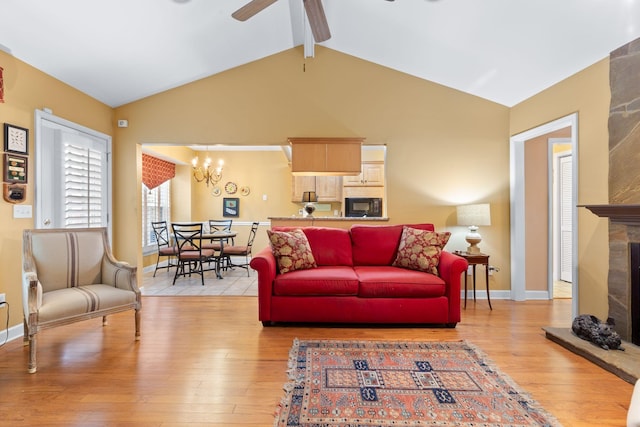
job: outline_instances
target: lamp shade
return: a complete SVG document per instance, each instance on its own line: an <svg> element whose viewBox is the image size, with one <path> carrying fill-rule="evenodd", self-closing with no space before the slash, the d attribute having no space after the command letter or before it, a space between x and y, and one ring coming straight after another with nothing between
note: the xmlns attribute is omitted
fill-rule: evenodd
<svg viewBox="0 0 640 427"><path fill-rule="evenodd" d="M487 226L491 225L490 204L474 204L470 205L457 206L457 225L474 226Z"/></svg>
<svg viewBox="0 0 640 427"><path fill-rule="evenodd" d="M313 202L317 202L317 196L315 191L305 191L307 192L303 192L302 202L307 203Z"/></svg>

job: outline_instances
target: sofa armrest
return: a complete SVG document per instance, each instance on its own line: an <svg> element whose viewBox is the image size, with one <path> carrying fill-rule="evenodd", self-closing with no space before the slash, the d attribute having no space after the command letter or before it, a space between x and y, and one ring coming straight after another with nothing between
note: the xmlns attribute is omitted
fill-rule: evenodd
<svg viewBox="0 0 640 427"><path fill-rule="evenodd" d="M468 263L465 259L450 252L442 251L440 258L438 267L439 275L447 284L445 292L450 302L449 307L450 322L460 322L460 316L461 281L461 274L467 270Z"/></svg>
<svg viewBox="0 0 640 427"><path fill-rule="evenodd" d="M270 321L271 297L273 293L273 283L277 273L276 259L270 246L267 246L254 255L250 261L250 265L258 274L258 289L259 311L259 321Z"/></svg>

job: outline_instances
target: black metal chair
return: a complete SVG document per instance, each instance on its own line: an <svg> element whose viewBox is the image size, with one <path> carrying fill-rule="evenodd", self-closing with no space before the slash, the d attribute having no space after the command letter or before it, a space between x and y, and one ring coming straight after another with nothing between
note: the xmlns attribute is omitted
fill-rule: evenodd
<svg viewBox="0 0 640 427"><path fill-rule="evenodd" d="M202 283L204 287L204 270L203 263L209 263L216 260L215 250L211 249L202 249L201 243L203 223L189 223L187 224L172 224L173 233L175 238L178 250L177 259L178 263L173 281L173 285L179 276L191 276L191 274L200 274Z"/></svg>
<svg viewBox="0 0 640 427"><path fill-rule="evenodd" d="M210 233L213 233L219 231L231 231L232 219L227 219L223 220L208 220ZM220 241L212 241L208 243L203 243L202 247L206 249L212 249L218 252L221 251L222 245ZM220 261L220 268L224 270L228 269L230 265L230 259L226 254ZM223 243L224 243L225 251L229 244L232 245L234 244L234 239L232 238L230 239L225 239Z"/></svg>
<svg viewBox="0 0 640 427"><path fill-rule="evenodd" d="M250 275L250 271L249 264L251 259L252 251L252 247L257 231L260 222L253 222L250 230L247 244L242 246L238 245L224 246L224 257L229 259L229 268L238 267L243 268L247 270L248 277ZM241 264L233 264L231 261L231 256L239 257L244 256L245 258L245 262Z"/></svg>
<svg viewBox="0 0 640 427"><path fill-rule="evenodd" d="M168 226L166 221L159 221L151 223L156 241L158 253L157 261L153 276L155 277L157 270L164 268L168 269L177 265L173 260L177 257L178 251L177 247L171 244L169 235ZM160 262L161 258L167 258L167 265L160 266Z"/></svg>

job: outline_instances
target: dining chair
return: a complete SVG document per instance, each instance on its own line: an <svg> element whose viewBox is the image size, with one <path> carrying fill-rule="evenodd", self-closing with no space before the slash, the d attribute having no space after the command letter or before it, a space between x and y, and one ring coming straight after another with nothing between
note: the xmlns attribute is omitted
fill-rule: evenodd
<svg viewBox="0 0 640 427"><path fill-rule="evenodd" d="M177 264L172 260L176 258L178 251L176 246L171 244L167 222L165 221L151 222L157 245L157 261L153 276L155 277L157 270L164 268L169 269ZM159 265L161 258L167 258L167 264L162 266Z"/></svg>
<svg viewBox="0 0 640 427"><path fill-rule="evenodd" d="M215 250L211 249L203 249L201 243L203 223L183 223L181 224L173 223L172 228L178 251L177 258L177 266L173 281L173 286L178 276L191 276L191 274L200 274L203 287L204 285L204 268L202 264L216 261Z"/></svg>
<svg viewBox="0 0 640 427"><path fill-rule="evenodd" d="M246 245L237 245L224 246L224 256L229 258L229 268L238 267L243 268L247 270L248 277L250 273L249 263L251 259L253 242L254 242L258 227L260 222L253 222L250 230L248 240ZM244 256L245 258L245 262L240 264L233 264L231 261L231 256L239 257Z"/></svg>
<svg viewBox="0 0 640 427"><path fill-rule="evenodd" d="M231 228L233 220L231 219L219 220L208 220L209 230L211 234L217 231L231 231ZM203 244L203 248L208 249L212 249L216 251L220 251L223 243L225 248L230 244L228 243L234 244L234 239L232 238L230 239L224 239L224 242L211 240L212 241ZM220 269L227 270L230 264L230 260L228 256L223 256L220 262Z"/></svg>

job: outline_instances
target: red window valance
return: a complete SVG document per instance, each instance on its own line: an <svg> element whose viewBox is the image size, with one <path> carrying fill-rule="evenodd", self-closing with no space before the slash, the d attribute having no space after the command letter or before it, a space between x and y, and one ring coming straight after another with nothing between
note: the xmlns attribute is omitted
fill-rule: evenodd
<svg viewBox="0 0 640 427"><path fill-rule="evenodd" d="M175 177L175 164L143 153L142 156L142 182L146 185L148 189L152 189Z"/></svg>

